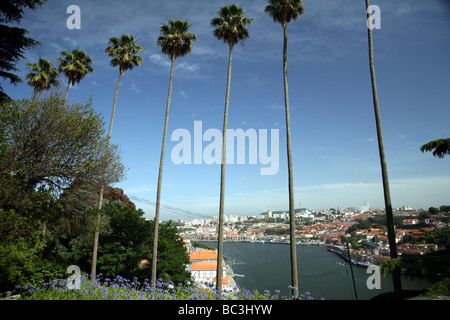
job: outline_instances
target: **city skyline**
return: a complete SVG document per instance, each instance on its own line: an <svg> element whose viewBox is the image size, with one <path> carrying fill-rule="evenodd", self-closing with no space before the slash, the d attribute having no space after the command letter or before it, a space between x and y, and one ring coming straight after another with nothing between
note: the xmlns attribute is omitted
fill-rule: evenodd
<svg viewBox="0 0 450 320"><path fill-rule="evenodd" d="M218 216L219 209L220 164L175 164L170 154L179 142L171 140L172 133L185 128L193 137L195 121L202 121L203 129L222 129L228 47L214 37L209 23L221 6L231 4L221 0L207 1L135 1L131 4L119 1L110 1L107 6L97 1L80 0L75 3L65 0L47 2L37 11L26 11L20 26L28 30L30 37L41 42L42 46L24 53L27 58L18 64L22 80L28 71L24 64L36 62L40 56L55 63L61 51L80 48L93 58L94 73L69 90L69 103L92 97L93 106L109 124L118 69L110 66L104 50L110 37L131 33L145 49L142 66L125 73L120 87L111 141L121 149L123 161L128 170L127 179L115 185L127 194L147 201L135 202L152 220L155 207L148 203L156 200L156 188L169 76L170 61L156 45L160 25L170 19L187 19L191 24L190 31L199 37L191 54L176 60L172 102L164 168L161 204L208 216ZM367 201L374 207L384 208L384 203L370 81L364 1L303 0L306 15L288 25L288 60L295 195L295 203L311 210L362 205ZM375 62L393 207L409 206L416 209L447 204L450 194L449 158L439 159L419 150L420 146L432 140L449 137L450 65L447 55L450 49L450 6L443 0L424 2L373 0L371 4L379 6L381 14L381 29L374 29ZM234 49L231 86L229 124L230 129L279 131L279 171L273 175L261 175L262 164L227 164L225 183L225 215L249 215L269 210L278 211L288 210L288 187L285 142L284 101L282 84L282 29L264 11L266 0L245 0L238 3L254 21L249 28L250 38ZM33 90L24 82L16 86L1 82L5 92L14 99L30 98ZM81 9L80 29L67 29L67 8L74 3ZM166 207L161 209L161 220L180 218Z"/></svg>

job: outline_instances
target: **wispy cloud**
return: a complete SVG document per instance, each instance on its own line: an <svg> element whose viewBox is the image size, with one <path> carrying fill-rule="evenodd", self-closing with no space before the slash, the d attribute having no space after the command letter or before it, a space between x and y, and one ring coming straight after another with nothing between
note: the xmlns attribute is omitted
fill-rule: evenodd
<svg viewBox="0 0 450 320"><path fill-rule="evenodd" d="M130 90L138 94L142 91L133 83L130 85Z"/></svg>

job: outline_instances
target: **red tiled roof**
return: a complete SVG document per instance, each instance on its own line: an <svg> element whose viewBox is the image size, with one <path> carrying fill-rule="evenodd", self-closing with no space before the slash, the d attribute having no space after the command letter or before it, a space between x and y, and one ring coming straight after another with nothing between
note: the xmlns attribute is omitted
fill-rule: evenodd
<svg viewBox="0 0 450 320"><path fill-rule="evenodd" d="M217 251L211 250L200 250L202 251L191 252L193 253L189 254L189 258L192 260L212 260L217 259Z"/></svg>
<svg viewBox="0 0 450 320"><path fill-rule="evenodd" d="M191 265L191 271L210 270L216 270L217 268L217 261L199 261L201 262L196 262ZM226 267L224 266L226 265L222 264L223 267Z"/></svg>

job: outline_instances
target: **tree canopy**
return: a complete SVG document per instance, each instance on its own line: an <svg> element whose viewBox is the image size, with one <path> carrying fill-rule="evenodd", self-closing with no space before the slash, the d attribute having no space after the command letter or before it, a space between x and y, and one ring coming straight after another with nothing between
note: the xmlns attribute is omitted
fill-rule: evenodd
<svg viewBox="0 0 450 320"><path fill-rule="evenodd" d="M284 26L289 23L293 20L297 20L300 16L304 14L304 8L302 0L268 0L269 4L266 6L265 11L268 14L273 18L274 22L279 23Z"/></svg>
<svg viewBox="0 0 450 320"><path fill-rule="evenodd" d="M249 37L249 33L245 26L251 25L253 21L251 18L245 17L245 13L243 9L235 4L231 5L222 7L217 13L218 17L211 19L210 25L215 28L214 32L214 36L220 40L222 40L230 46L232 47L236 44L243 41Z"/></svg>
<svg viewBox="0 0 450 320"><path fill-rule="evenodd" d="M419 149L423 152L433 152L433 156L440 158L444 158L445 156L450 154L450 138L446 138L448 139L440 139L431 141L426 144L425 144Z"/></svg>
<svg viewBox="0 0 450 320"><path fill-rule="evenodd" d="M109 40L109 46L105 49L105 53L112 58L110 62L111 66L115 67L118 66L121 74L128 70L132 70L134 67L139 66L142 62L142 58L136 55L144 50L144 48L136 43L135 36L125 34L120 37L113 36Z"/></svg>
<svg viewBox="0 0 450 320"><path fill-rule="evenodd" d="M0 4L0 77L9 80L11 84L15 85L23 81L14 72L18 71L16 64L25 57L24 52L28 49L34 48L41 44L39 42L26 36L29 32L25 29L12 26L6 24L14 23L18 24L23 17L24 9L36 10L44 4L47 0L11 0L9 1L2 1ZM9 97L4 93L1 84L0 86L0 102L1 102Z"/></svg>
<svg viewBox="0 0 450 320"><path fill-rule="evenodd" d="M14 208L18 201L22 202L39 187L51 188L55 192L59 192L70 185L74 180L88 180L99 184L104 167L103 154L105 143L103 124L102 118L94 111L90 102L70 105L64 109L64 100L57 96L51 95L38 100L33 104L28 100L15 100L0 105L0 127L3 131L0 135L0 186L1 203L5 206ZM109 152L106 181L112 183L120 181L124 174L124 168L120 161L117 145L112 147L113 152Z"/></svg>
<svg viewBox="0 0 450 320"><path fill-rule="evenodd" d="M160 28L160 32L161 34L157 40L157 45L161 46L161 51L172 59L184 56L188 54L192 51L193 46L193 42L198 40L194 34L188 32L190 25L187 21L183 20L173 20L169 19L167 24L162 24Z"/></svg>

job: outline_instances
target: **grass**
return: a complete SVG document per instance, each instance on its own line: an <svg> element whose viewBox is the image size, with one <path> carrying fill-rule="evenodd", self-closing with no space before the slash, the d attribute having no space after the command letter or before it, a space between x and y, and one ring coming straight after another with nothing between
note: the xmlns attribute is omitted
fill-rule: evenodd
<svg viewBox="0 0 450 320"><path fill-rule="evenodd" d="M153 285L146 280L141 283L137 279L131 280L118 276L114 279L102 279L100 274L93 281L86 275L81 275L76 289L71 289L75 283L70 283L65 279L54 280L47 283L19 286L15 286L14 295L20 294L20 300L218 300L218 295L214 287L204 289L194 286L188 281L176 284L172 282L164 282L160 279ZM288 300L292 299L305 300L315 300L308 292L297 297L279 297L279 291L277 290L273 293L266 289L262 294L256 290L252 291L238 286L229 291L224 290L222 297L223 300Z"/></svg>

